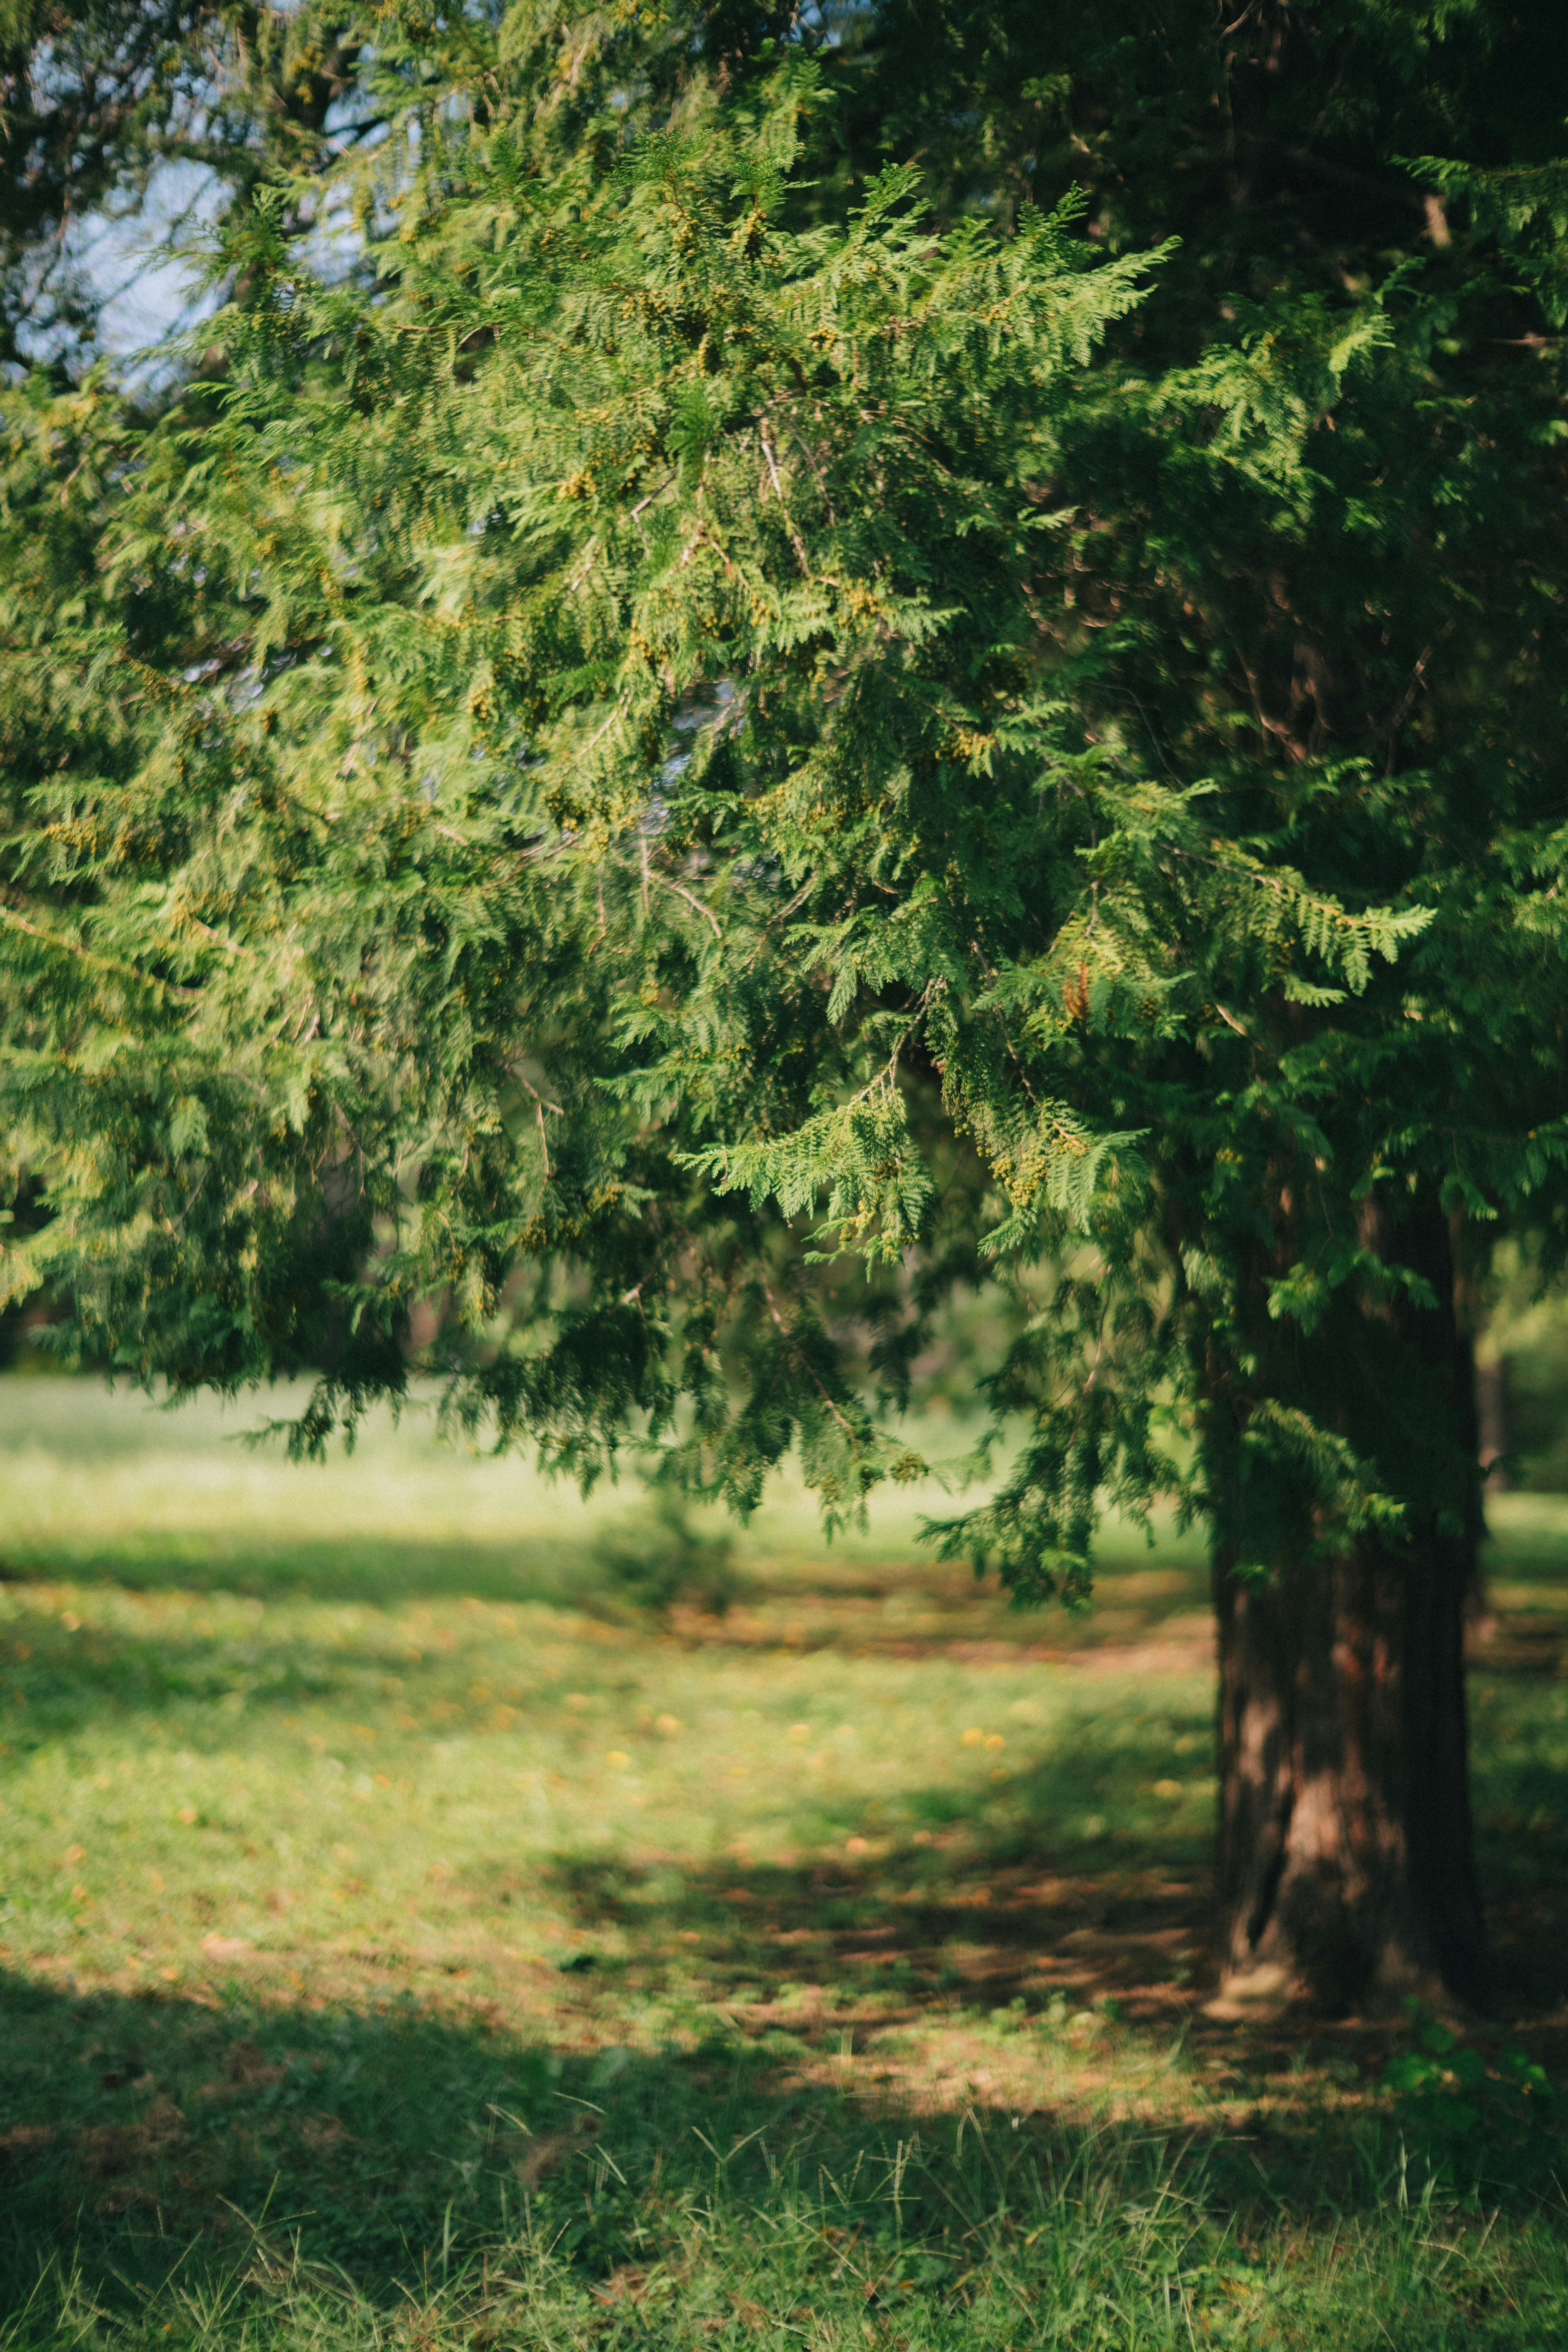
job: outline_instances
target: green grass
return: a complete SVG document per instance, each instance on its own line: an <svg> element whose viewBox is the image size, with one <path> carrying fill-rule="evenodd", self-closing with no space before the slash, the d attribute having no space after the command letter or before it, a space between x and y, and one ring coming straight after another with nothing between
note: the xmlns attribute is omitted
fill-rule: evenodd
<svg viewBox="0 0 1568 2352"><path fill-rule="evenodd" d="M1500 2050L1518 2041L1560 2076L1568 1760L1568 1504L1547 1496L1506 1499L1477 1673L1478 1797L1496 1933L1519 2021L1470 2039L1490 2071L1463 2097L1442 2076L1400 2099L1381 2085L1400 2033L1351 2023L1302 2038L1206 2020L1211 1687L1201 1546L1112 1536L1096 1612L1024 1616L916 1548L921 1494L831 1550L787 1487L736 1545L728 1613L640 1614L603 1536L650 1526L625 1491L584 1506L514 1463L467 1459L413 1421L318 1471L233 1445L215 1408L173 1417L68 1382L7 1381L0 1403L0 2340L31 2346L737 2343L877 2346L1383 2345L1441 2346L1546 2347L1568 2330L1558 2105L1511 2088Z"/></svg>

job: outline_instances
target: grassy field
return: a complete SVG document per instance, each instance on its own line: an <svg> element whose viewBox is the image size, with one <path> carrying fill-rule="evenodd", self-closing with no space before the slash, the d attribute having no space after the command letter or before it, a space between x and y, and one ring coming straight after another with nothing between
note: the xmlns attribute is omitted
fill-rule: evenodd
<svg viewBox="0 0 1568 2352"><path fill-rule="evenodd" d="M525 1469L443 1449L418 1421L319 1471L238 1447L215 1408L170 1417L71 1383L11 1379L0 1394L0 2341L29 2346L683 2346L1107 2347L1199 2344L1542 2347L1568 2341L1564 1994L1568 1978L1568 1502L1505 1497L1475 1670L1481 1850L1510 2021L1426 2052L1416 2024L1268 2032L1206 2017L1211 1671L1201 1545L1112 1538L1094 1613L1024 1615L917 1549L918 1494L831 1550L787 1488L735 1545L724 1613L693 1601L653 1618L616 1566L661 1540L633 1494L580 1501Z"/></svg>

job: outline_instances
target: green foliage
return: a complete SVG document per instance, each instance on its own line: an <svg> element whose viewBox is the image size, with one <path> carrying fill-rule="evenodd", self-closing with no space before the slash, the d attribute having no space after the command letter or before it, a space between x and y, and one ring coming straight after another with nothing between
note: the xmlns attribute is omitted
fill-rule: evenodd
<svg viewBox="0 0 1568 2352"><path fill-rule="evenodd" d="M1419 2004L1413 2004L1416 2044L1388 2060L1382 2077L1408 2131L1433 2160L1460 2165L1510 2139L1526 2139L1541 2126L1542 2112L1552 2107L1553 2089L1543 2065L1516 2046L1491 2052L1461 2041L1450 2028L1424 2015Z"/></svg>
<svg viewBox="0 0 1568 2352"><path fill-rule="evenodd" d="M1017 1308L986 1393L1012 1465L987 1505L939 1532L1028 1593L1084 1593L1096 1511L1174 1493L1242 1565L1477 1515L1455 1391L1420 1332L1447 1286L1448 1234L1552 1213L1568 1152L1557 1081L1563 931L1561 352L1509 257L1557 236L1547 194L1426 205L1498 169L1524 33L1367 1L1271 33L1172 10L1179 68L1062 11L939 20L929 121L897 52L898 9L857 17L842 46L669 12L384 19L362 88L383 136L302 163L222 221L212 269L228 296L184 394L149 418L95 375L8 395L0 720L10 780L4 1079L17 1169L53 1213L9 1251L8 1281L69 1297L68 1346L133 1378L230 1388L311 1367L322 1381L295 1435L306 1451L405 1381L412 1309L443 1300L451 1415L593 1481L627 1443L654 1449L666 1481L747 1511L792 1443L835 1525L921 1463L886 1431L946 1289L990 1264ZM1329 136L1359 155L1314 159L1301 110L1335 63ZM1216 198L1215 88L1234 97L1231 194ZM1557 169L1530 110L1518 113L1517 168ZM1006 117L991 76L1020 67L1025 111ZM1454 167L1397 173L1448 135ZM329 223L356 223L352 248L322 263Z"/></svg>

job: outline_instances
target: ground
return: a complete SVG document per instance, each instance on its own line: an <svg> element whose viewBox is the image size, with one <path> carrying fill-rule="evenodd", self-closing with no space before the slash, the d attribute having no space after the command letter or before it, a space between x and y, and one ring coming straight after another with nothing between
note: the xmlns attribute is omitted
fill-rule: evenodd
<svg viewBox="0 0 1568 2352"><path fill-rule="evenodd" d="M635 1562L671 1546L633 1489L595 1499L439 1444L423 1420L375 1430L352 1461L300 1469L235 1438L258 1413L166 1415L73 1381L8 1379L0 1402L0 2332L19 2343L642 2342L1104 2347L1191 2342L1542 2347L1567 2338L1568 2072L1568 1501L1501 1497L1473 1669L1480 1848L1507 2015L1488 2024L1242 2028L1207 2016L1212 1659L1200 1539L1112 1531L1094 1611L1026 1614L919 1549L920 1493L830 1549L787 1487L721 1559L694 1549L699 1597L656 1613Z"/></svg>

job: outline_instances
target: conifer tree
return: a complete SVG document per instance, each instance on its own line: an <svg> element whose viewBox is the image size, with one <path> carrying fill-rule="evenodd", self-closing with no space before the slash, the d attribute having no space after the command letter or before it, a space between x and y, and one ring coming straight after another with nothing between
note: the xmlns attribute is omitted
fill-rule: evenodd
<svg viewBox="0 0 1568 2352"><path fill-rule="evenodd" d="M468 1339L449 1376L451 1410L591 1478L631 1439L674 1485L747 1508L792 1443L832 1519L921 1465L889 1422L945 1278L981 1265L1049 1289L988 1378L995 1489L937 1533L1030 1600L1088 1591L1096 1512L1170 1497L1212 1523L1221 1655L1221 1928L1234 2000L1304 1989L1337 2008L1434 1983L1485 1994L1465 1782L1461 1625L1481 1524L1464 1296L1489 1232L1561 1210L1563 1173L1559 181L1544 151L1500 173L1483 58L1460 57L1445 120L1468 151L1421 164L1276 152L1342 34L1366 80L1411 13L1364 7L1257 19L1285 46L1256 139L1276 192L1256 206L1218 176L1173 225L1157 166L1107 128L1113 59L1040 99L1064 129L1058 187L925 138L871 29L826 59L651 10L584 17L522 3L500 23L385 24L363 84L390 135L331 185L360 243L336 276L300 232L322 204L282 181L223 226L225 376L140 419L100 380L21 387L8 406L0 717L10 777L3 1077L18 1150L51 1215L11 1252L11 1279L68 1291L81 1347L131 1376L226 1388L324 1364L300 1447L405 1383L410 1307L441 1291ZM1300 239L1301 192L1362 173L1411 236ZM1251 89L1268 55L1229 60L1211 26L1192 69L1148 104L1175 144L1204 70ZM1447 69L1428 40L1391 121L1431 127ZM926 157L858 171L868 124ZM982 165L1006 203L968 206Z"/></svg>

